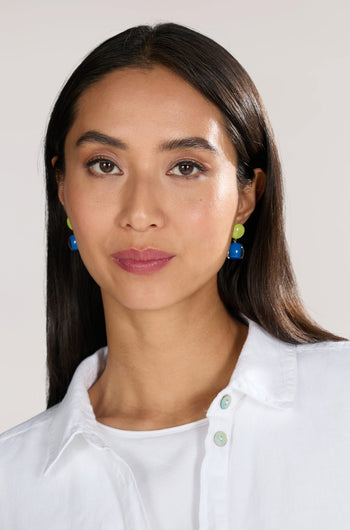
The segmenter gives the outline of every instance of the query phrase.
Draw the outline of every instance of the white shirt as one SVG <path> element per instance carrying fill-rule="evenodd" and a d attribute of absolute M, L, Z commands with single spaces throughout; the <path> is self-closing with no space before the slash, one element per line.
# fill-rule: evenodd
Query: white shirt
<path fill-rule="evenodd" d="M 273 338 L 255 323 L 249 321 L 249 333 L 229 383 L 213 400 L 206 414 L 207 424 L 203 455 L 197 477 L 199 486 L 197 516 L 193 528 L 204 530 L 349 530 L 350 523 L 350 343 L 325 342 L 312 345 L 290 345 Z M 62 402 L 0 436 L 0 528 L 6 530 L 154 530 L 147 509 L 147 504 L 130 461 L 116 451 L 96 420 L 87 391 L 103 371 L 107 350 L 102 349 L 86 359 L 77 368 L 66 395 Z M 179 476 L 178 489 L 185 477 Z"/>
<path fill-rule="evenodd" d="M 200 474 L 201 465 L 205 454 L 205 441 L 208 430 L 209 419 L 205 418 L 198 421 L 183 425 L 165 429 L 146 431 L 127 431 L 117 429 L 98 423 L 100 429 L 105 440 L 112 449 L 128 463 L 135 477 L 148 517 L 150 528 L 154 530 L 198 530 L 199 526 L 198 517 L 199 510 Z"/>

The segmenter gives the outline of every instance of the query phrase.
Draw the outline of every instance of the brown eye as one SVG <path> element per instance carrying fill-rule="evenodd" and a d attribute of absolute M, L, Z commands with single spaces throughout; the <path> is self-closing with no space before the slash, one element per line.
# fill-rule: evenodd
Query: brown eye
<path fill-rule="evenodd" d="M 102 161 L 99 163 L 99 167 L 102 172 L 108 173 L 112 172 L 113 168 L 114 168 L 114 164 L 108 161 Z"/>
<path fill-rule="evenodd" d="M 193 164 L 185 163 L 181 164 L 178 165 L 180 166 L 178 166 L 181 173 L 188 176 L 189 175 L 192 173 L 194 167 Z"/>
<path fill-rule="evenodd" d="M 173 175 L 177 176 L 181 176 L 190 178 L 194 178 L 198 177 L 202 174 L 207 170 L 201 165 L 196 162 L 188 161 L 185 160 L 178 163 L 173 167 L 172 171 Z"/>
<path fill-rule="evenodd" d="M 107 159 L 96 159 L 89 162 L 88 162 L 87 166 L 90 172 L 97 175 L 115 174 L 119 174 L 120 170 L 116 164 L 111 161 Z"/>

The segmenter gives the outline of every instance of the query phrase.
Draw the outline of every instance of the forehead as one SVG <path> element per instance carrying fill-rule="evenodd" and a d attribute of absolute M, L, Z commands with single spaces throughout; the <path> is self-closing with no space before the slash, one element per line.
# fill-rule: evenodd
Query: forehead
<path fill-rule="evenodd" d="M 232 156 L 234 148 L 226 132 L 223 115 L 217 106 L 210 101 L 188 82 L 166 67 L 160 65 L 156 65 L 149 69 L 130 67 L 112 72 L 106 75 L 99 81 L 87 89 L 78 100 L 76 118 L 69 135 L 75 136 L 89 130 L 94 129 L 129 140 L 133 138 L 136 142 L 141 136 L 147 142 L 158 139 L 164 140 L 178 136 L 204 136 L 219 145 Z"/>

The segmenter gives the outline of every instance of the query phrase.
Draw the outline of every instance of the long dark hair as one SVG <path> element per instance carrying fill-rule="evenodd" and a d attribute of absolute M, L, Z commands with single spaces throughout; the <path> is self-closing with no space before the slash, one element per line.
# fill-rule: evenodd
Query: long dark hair
<path fill-rule="evenodd" d="M 166 66 L 191 84 L 222 111 L 228 131 L 238 156 L 237 178 L 242 187 L 254 179 L 254 168 L 262 168 L 267 175 L 266 188 L 247 224 L 244 239 L 245 259 L 237 262 L 226 260 L 218 274 L 218 288 L 221 299 L 232 316 L 241 319 L 241 313 L 257 322 L 274 336 L 290 343 L 304 343 L 340 339 L 317 326 L 306 313 L 298 295 L 285 240 L 283 218 L 281 169 L 272 131 L 264 108 L 254 84 L 244 69 L 226 50 L 209 38 L 189 28 L 171 22 L 152 26 L 143 25 L 129 29 L 107 40 L 90 53 L 72 74 L 59 95 L 52 112 L 47 131 L 45 149 L 47 192 L 47 350 L 48 383 L 47 408 L 63 399 L 76 367 L 81 361 L 106 343 L 105 323 L 100 289 L 84 267 L 78 252 L 70 252 L 67 243 L 69 233 L 63 208 L 58 200 L 56 175 L 57 170 L 64 174 L 64 144 L 66 136 L 74 121 L 78 99 L 87 88 L 112 71 L 127 67 L 150 68 L 157 63 Z M 58 157 L 54 169 L 51 162 L 54 156 Z"/>

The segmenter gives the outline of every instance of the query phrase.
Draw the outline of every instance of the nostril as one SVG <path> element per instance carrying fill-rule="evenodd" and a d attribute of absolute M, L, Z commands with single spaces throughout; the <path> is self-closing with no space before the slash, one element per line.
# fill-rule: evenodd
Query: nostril
<path fill-rule="evenodd" d="M 119 214 L 117 218 L 120 225 L 121 226 L 128 230 L 145 231 L 150 229 L 154 230 L 164 225 L 164 215 L 161 209 L 149 206 L 147 209 L 144 203 L 142 207 L 129 203 L 126 209 Z"/>

